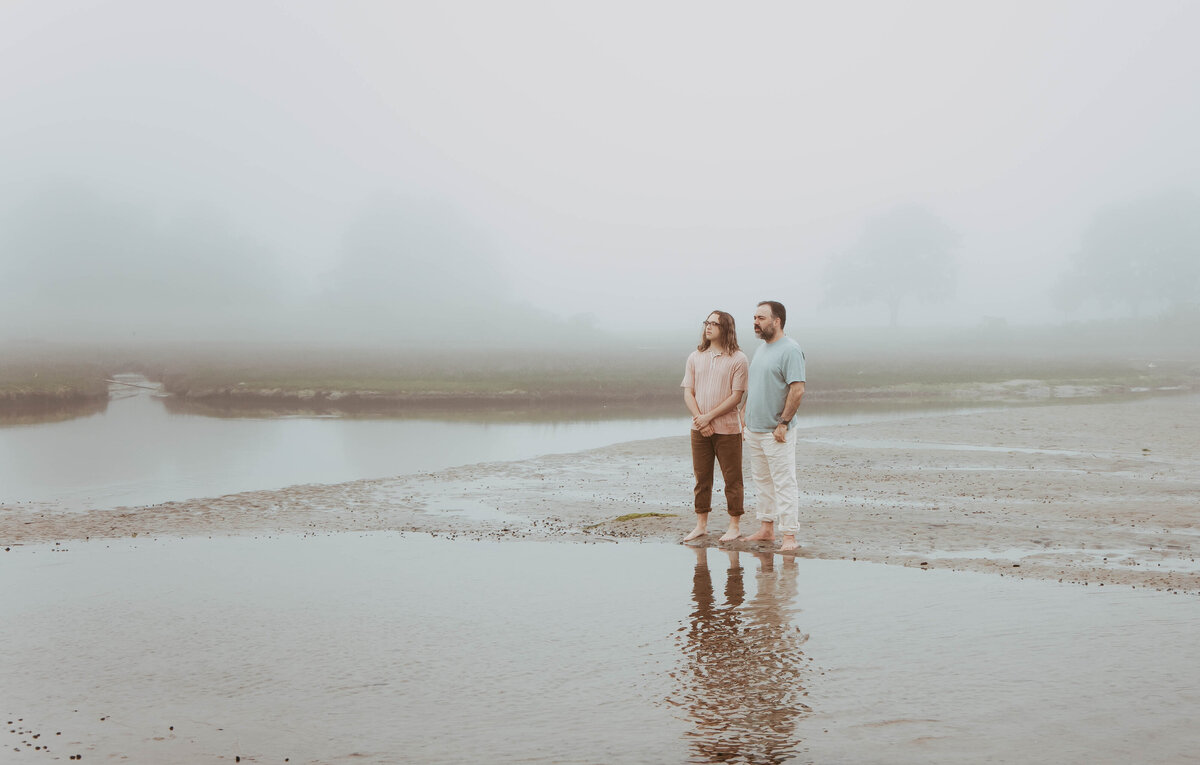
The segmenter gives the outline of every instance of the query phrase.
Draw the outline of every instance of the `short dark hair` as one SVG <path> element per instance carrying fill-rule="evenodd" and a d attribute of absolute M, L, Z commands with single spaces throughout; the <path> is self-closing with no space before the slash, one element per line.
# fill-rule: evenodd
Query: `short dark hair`
<path fill-rule="evenodd" d="M 786 310 L 783 304 L 777 301 L 761 301 L 756 305 L 760 307 L 765 305 L 770 307 L 773 317 L 778 318 L 782 329 L 786 324 Z"/>

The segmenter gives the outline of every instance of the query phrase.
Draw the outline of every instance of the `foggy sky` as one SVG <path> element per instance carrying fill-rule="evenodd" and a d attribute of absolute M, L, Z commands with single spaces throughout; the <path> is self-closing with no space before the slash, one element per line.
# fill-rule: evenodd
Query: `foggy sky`
<path fill-rule="evenodd" d="M 1200 178 L 1200 3 L 1148 2 L 553 3 L 7 1 L 0 11 L 0 336 L 214 331 L 254 325 L 279 335 L 317 320 L 351 330 L 435 321 L 455 334 L 497 319 L 536 333 L 560 320 L 620 330 L 693 326 L 714 307 L 732 311 L 748 325 L 755 301 L 771 297 L 789 305 L 789 326 L 887 326 L 887 306 L 828 304 L 822 282 L 831 259 L 853 247 L 871 218 L 908 204 L 931 210 L 958 234 L 956 293 L 938 304 L 905 304 L 901 322 L 975 324 L 988 315 L 1016 324 L 1063 321 L 1051 295 L 1099 210 L 1174 191 L 1195 192 Z"/>

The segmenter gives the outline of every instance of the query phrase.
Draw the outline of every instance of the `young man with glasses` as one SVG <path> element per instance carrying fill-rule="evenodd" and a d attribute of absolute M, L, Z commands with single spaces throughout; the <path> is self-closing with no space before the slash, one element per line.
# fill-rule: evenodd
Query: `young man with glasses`
<path fill-rule="evenodd" d="M 684 401 L 692 415 L 691 446 L 695 482 L 694 505 L 698 524 L 683 540 L 687 542 L 707 535 L 707 526 L 711 505 L 715 460 L 719 463 L 724 481 L 724 491 L 730 520 L 728 530 L 719 540 L 725 542 L 738 539 L 740 519 L 743 513 L 742 440 L 741 412 L 738 408 L 747 387 L 748 359 L 738 346 L 734 318 L 727 312 L 713 311 L 704 322 L 701 342 L 687 359 L 683 381 Z"/>

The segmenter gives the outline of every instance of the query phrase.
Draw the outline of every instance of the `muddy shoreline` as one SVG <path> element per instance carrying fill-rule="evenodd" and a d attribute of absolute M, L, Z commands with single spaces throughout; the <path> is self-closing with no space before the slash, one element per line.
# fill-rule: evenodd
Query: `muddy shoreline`
<path fill-rule="evenodd" d="M 108 394 L 101 396 L 42 396 L 12 397 L 0 401 L 0 425 L 36 424 L 69 420 L 101 413 L 107 410 L 109 403 Z"/>
<path fill-rule="evenodd" d="M 802 430 L 798 456 L 802 480 L 802 557 L 863 560 L 910 567 L 967 570 L 1101 586 L 1127 586 L 1200 595 L 1200 457 L 1200 396 L 1182 395 L 1108 403 L 1055 404 L 962 414 L 930 415 L 876 423 Z M 692 526 L 690 463 L 685 435 L 527 460 L 478 464 L 434 472 L 329 485 L 308 485 L 146 506 L 72 512 L 43 507 L 0 506 L 0 549 L 43 544 L 69 549 L 71 540 L 90 538 L 271 534 L 393 530 L 475 539 L 573 540 L 583 542 L 678 541 Z M 715 545 L 726 516 L 717 509 L 705 544 Z M 735 549 L 766 549 L 761 545 L 736 543 Z M 660 513 L 617 522 L 623 515 Z"/>

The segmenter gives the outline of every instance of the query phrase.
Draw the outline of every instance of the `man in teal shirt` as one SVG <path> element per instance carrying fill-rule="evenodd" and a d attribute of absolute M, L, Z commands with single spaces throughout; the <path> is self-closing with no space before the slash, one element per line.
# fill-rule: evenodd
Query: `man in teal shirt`
<path fill-rule="evenodd" d="M 784 539 L 779 551 L 797 550 L 796 534 L 798 530 L 798 488 L 796 464 L 796 438 L 793 420 L 805 390 L 805 356 L 797 342 L 783 333 L 786 320 L 786 308 L 778 301 L 763 301 L 758 304 L 754 317 L 754 332 L 766 343 L 755 352 L 749 368 L 746 413 L 746 448 L 758 497 L 757 516 L 761 522 L 760 530 L 744 540 L 775 542 L 776 524 Z"/>

